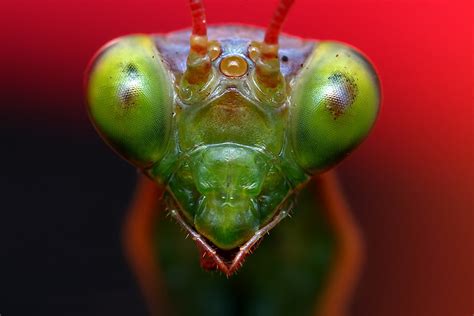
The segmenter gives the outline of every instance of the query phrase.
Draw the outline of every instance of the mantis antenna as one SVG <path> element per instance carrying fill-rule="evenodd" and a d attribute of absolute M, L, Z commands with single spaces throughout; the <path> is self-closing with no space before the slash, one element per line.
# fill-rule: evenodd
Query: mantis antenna
<path fill-rule="evenodd" d="M 278 49 L 279 51 L 278 41 L 281 28 L 294 1 L 295 0 L 280 0 L 278 6 L 266 31 L 263 43 L 261 45 L 259 57 L 256 61 L 256 69 L 255 73 L 257 83 L 262 91 L 269 89 L 271 95 L 279 95 L 279 102 L 284 101 L 285 91 L 285 82 L 280 70 L 280 63 L 278 57 Z"/>
<path fill-rule="evenodd" d="M 193 85 L 201 86 L 206 83 L 211 72 L 211 64 L 210 59 L 207 53 L 208 48 L 208 44 L 206 20 L 204 6 L 202 0 L 190 0 L 189 2 L 192 18 L 192 31 L 190 39 L 190 50 L 187 62 L 187 68 L 183 78 L 188 84 Z"/>
<path fill-rule="evenodd" d="M 192 17 L 192 34 L 194 35 L 201 36 L 205 36 L 207 35 L 207 31 L 205 11 L 202 0 L 190 0 L 189 4 L 190 6 Z"/>
<path fill-rule="evenodd" d="M 285 20 L 292 5 L 295 0 L 280 0 L 279 4 L 266 31 L 264 41 L 265 44 L 272 45 L 277 45 L 280 31 L 283 23 Z"/>

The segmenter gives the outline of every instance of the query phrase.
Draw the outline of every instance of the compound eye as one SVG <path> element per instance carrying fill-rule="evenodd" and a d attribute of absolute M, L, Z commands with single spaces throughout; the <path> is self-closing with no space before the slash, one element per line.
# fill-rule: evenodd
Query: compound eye
<path fill-rule="evenodd" d="M 324 42 L 318 45 L 309 60 L 306 67 L 300 74 L 293 91 L 290 128 L 290 134 L 295 156 L 299 164 L 306 170 L 311 173 L 321 172 L 339 162 L 365 139 L 373 125 L 378 113 L 380 98 L 380 92 L 379 81 L 371 64 L 359 53 L 353 49 L 338 43 Z"/>
<path fill-rule="evenodd" d="M 91 120 L 102 137 L 119 153 L 128 160 L 140 167 L 145 167 L 161 159 L 165 152 L 170 134 L 173 106 L 173 92 L 170 78 L 151 39 L 146 36 L 130 36 L 115 41 L 103 48 L 93 61 L 86 83 L 88 107 Z"/>

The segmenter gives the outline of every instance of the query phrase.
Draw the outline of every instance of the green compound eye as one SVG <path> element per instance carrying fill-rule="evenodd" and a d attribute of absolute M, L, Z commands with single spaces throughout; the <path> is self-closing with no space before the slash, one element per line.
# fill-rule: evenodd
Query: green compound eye
<path fill-rule="evenodd" d="M 366 138 L 376 119 L 379 107 L 380 97 L 380 89 L 378 79 L 370 63 L 356 51 L 342 44 L 331 42 L 322 42 L 317 46 L 305 68 L 301 73 L 293 89 L 290 128 L 291 140 L 297 161 L 306 170 L 312 173 L 324 171 L 341 160 Z"/>
<path fill-rule="evenodd" d="M 118 152 L 128 160 L 140 167 L 145 167 L 161 159 L 165 153 L 170 134 L 173 108 L 173 92 L 169 75 L 161 60 L 160 55 L 151 39 L 146 36 L 130 36 L 118 40 L 107 46 L 98 54 L 91 67 L 88 80 L 86 85 L 89 111 L 91 119 L 102 137 Z"/>

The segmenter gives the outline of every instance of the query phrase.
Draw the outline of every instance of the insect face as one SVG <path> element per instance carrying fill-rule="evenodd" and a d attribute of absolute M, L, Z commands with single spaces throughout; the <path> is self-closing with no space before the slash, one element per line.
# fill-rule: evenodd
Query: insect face
<path fill-rule="evenodd" d="M 227 274 L 233 273 L 264 234 L 274 227 L 290 210 L 296 190 L 312 176 L 333 166 L 357 146 L 368 134 L 377 116 L 380 95 L 378 81 L 371 64 L 357 51 L 341 43 L 309 41 L 279 35 L 279 29 L 292 1 L 282 0 L 268 31 L 252 27 L 223 26 L 207 29 L 201 2 L 192 0 L 193 30 L 153 36 L 134 35 L 122 38 L 106 46 L 97 56 L 91 66 L 86 85 L 89 114 L 98 131 L 113 148 L 158 183 L 166 187 L 168 209 L 213 262 L 208 268 L 218 268 Z"/>

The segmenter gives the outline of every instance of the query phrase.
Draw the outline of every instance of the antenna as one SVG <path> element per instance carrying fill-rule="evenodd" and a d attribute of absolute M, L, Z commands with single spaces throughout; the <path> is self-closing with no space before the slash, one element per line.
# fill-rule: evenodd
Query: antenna
<path fill-rule="evenodd" d="M 187 68 L 184 74 L 183 78 L 188 84 L 196 86 L 197 88 L 203 85 L 208 80 L 211 70 L 211 66 L 210 59 L 208 55 L 208 44 L 206 20 L 204 6 L 202 0 L 190 0 L 189 5 L 191 10 L 192 20 L 192 31 L 190 39 L 190 49 L 187 61 Z"/>
<path fill-rule="evenodd" d="M 285 90 L 285 81 L 280 70 L 280 63 L 278 57 L 278 52 L 279 48 L 278 41 L 280 32 L 282 25 L 286 18 L 294 0 L 280 0 L 278 6 L 266 31 L 263 43 L 262 42 L 258 50 L 258 58 L 256 58 L 255 76 L 257 80 L 257 83 L 261 88 L 266 87 L 262 90 L 262 98 L 268 98 L 268 94 L 274 96 L 275 103 L 281 103 L 286 95 Z M 265 94 L 264 90 L 269 90 L 269 92 Z"/>
<path fill-rule="evenodd" d="M 207 35 L 207 31 L 205 11 L 204 6 L 202 0 L 190 0 L 189 4 L 190 6 L 192 17 L 192 34 L 194 35 L 201 36 L 205 36 Z"/>
<path fill-rule="evenodd" d="M 292 5 L 295 0 L 280 0 L 279 4 L 276 10 L 275 10 L 274 14 L 265 34 L 264 43 L 270 45 L 277 45 L 280 32 L 282 25 L 285 20 Z"/>

